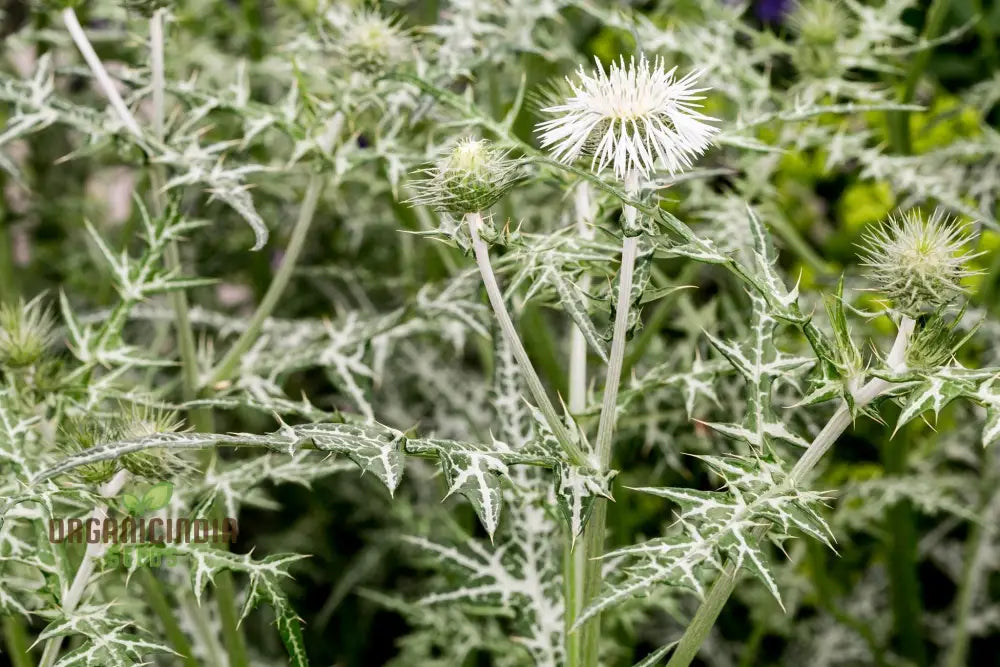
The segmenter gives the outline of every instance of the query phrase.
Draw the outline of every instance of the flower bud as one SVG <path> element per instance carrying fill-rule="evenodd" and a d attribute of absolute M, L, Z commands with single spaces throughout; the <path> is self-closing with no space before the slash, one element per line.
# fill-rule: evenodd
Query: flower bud
<path fill-rule="evenodd" d="M 796 4 L 790 16 L 789 25 L 803 43 L 813 46 L 826 47 L 834 45 L 851 27 L 851 17 L 841 3 L 835 0 L 805 0 Z"/>
<path fill-rule="evenodd" d="M 917 209 L 889 219 L 864 235 L 862 265 L 867 267 L 869 276 L 892 301 L 895 309 L 910 317 L 916 317 L 923 313 L 936 310 L 950 303 L 963 292 L 962 280 L 976 273 L 966 268 L 967 262 L 978 254 L 963 250 L 967 240 L 962 226 L 939 209 L 927 219 Z"/>
<path fill-rule="evenodd" d="M 133 452 L 122 457 L 122 465 L 135 476 L 158 480 L 172 478 L 178 471 L 189 467 L 182 459 L 169 449 L 157 447 Z M 134 407 L 122 417 L 120 439 L 137 440 L 157 433 L 174 432 L 182 425 L 174 413 L 143 407 Z"/>
<path fill-rule="evenodd" d="M 429 177 L 420 183 L 421 191 L 410 202 L 428 205 L 438 210 L 457 215 L 484 211 L 493 205 L 519 182 L 520 162 L 508 159 L 505 153 L 485 140 L 466 139 L 458 143 L 438 165 L 426 172 Z"/>
<path fill-rule="evenodd" d="M 63 426 L 59 446 L 69 454 L 75 454 L 99 445 L 118 440 L 120 436 L 117 422 L 113 420 L 103 420 L 88 415 L 80 418 L 69 419 Z M 114 476 L 118 469 L 118 462 L 112 459 L 82 465 L 75 468 L 73 472 L 82 482 L 96 485 L 104 483 Z"/>
<path fill-rule="evenodd" d="M 25 304 L 22 300 L 15 304 L 0 304 L 0 364 L 13 368 L 30 366 L 39 360 L 53 341 L 53 333 L 54 323 L 50 313 L 38 299 Z"/>
<path fill-rule="evenodd" d="M 381 74 L 406 61 L 408 55 L 412 49 L 412 41 L 409 34 L 400 27 L 398 19 L 384 17 L 372 10 L 362 10 L 343 14 L 331 13 L 327 15 L 327 20 L 335 27 L 337 34 L 329 43 L 333 50 L 341 56 L 350 70 L 369 75 Z"/>

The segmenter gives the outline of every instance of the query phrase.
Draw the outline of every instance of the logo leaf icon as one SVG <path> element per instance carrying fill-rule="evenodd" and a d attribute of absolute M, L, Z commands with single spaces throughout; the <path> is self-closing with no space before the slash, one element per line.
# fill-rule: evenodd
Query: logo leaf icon
<path fill-rule="evenodd" d="M 147 490 L 142 499 L 146 511 L 154 511 L 165 507 L 171 499 L 173 487 L 172 483 L 168 482 L 160 482 Z"/>
<path fill-rule="evenodd" d="M 133 515 L 137 515 L 141 513 L 141 502 L 138 497 L 132 494 L 125 493 L 122 498 L 122 502 L 128 512 Z"/>

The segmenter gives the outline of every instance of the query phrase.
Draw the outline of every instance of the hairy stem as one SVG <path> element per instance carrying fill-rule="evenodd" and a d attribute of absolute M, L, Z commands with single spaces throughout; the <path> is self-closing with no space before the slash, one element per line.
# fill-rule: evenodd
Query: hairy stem
<path fill-rule="evenodd" d="M 182 394 L 185 401 L 196 400 L 200 382 L 197 352 L 193 328 L 191 324 L 187 296 L 183 289 L 170 293 L 169 298 L 174 314 L 179 349 L 182 365 Z M 163 141 L 165 134 L 165 103 L 164 10 L 156 10 L 151 17 L 149 24 L 149 38 L 153 109 L 153 131 L 157 141 Z M 166 180 L 162 166 L 154 165 L 149 172 L 154 214 L 161 217 L 167 213 L 164 190 Z M 170 241 L 163 255 L 168 271 L 180 273 L 182 266 L 179 247 L 176 241 Z M 212 431 L 212 418 L 210 412 L 198 410 L 190 413 L 189 418 L 193 426 L 200 431 Z"/>
<path fill-rule="evenodd" d="M 687 667 L 692 662 L 735 587 L 737 575 L 735 564 L 730 561 L 715 582 L 686 629 L 666 667 Z M 852 422 L 852 413 L 846 404 L 840 407 L 816 437 L 790 472 L 786 482 L 790 487 L 802 482 Z M 901 372 L 905 368 L 904 353 L 915 324 L 914 320 L 904 317 L 900 324 L 898 332 L 887 359 L 888 367 Z M 890 388 L 892 384 L 878 377 L 866 383 L 854 397 L 855 406 L 859 409 L 869 404 Z M 767 526 L 761 526 L 754 531 L 751 538 L 756 541 L 763 537 L 767 530 Z"/>
<path fill-rule="evenodd" d="M 82 598 L 98 560 L 103 556 L 109 545 L 103 542 L 88 542 L 83 558 L 68 589 L 64 590 L 61 599 L 61 609 L 67 616 L 76 609 Z M 56 662 L 63 640 L 63 635 L 49 638 L 44 647 L 39 667 L 51 667 Z M 108 499 L 118 494 L 127 480 L 128 474 L 126 470 L 122 470 L 100 488 L 100 495 Z M 87 522 L 92 519 L 102 524 L 107 517 L 107 505 L 101 504 L 94 508 Z"/>
<path fill-rule="evenodd" d="M 600 471 L 607 470 L 611 460 L 614 429 L 617 415 L 617 401 L 623 364 L 634 271 L 638 247 L 638 236 L 625 236 L 623 240 L 616 313 L 595 449 Z M 603 583 L 602 566 L 606 528 L 607 501 L 599 498 L 595 502 L 594 510 L 585 530 L 584 540 L 586 569 L 584 587 L 584 604 L 597 596 Z M 582 664 L 586 667 L 598 667 L 600 655 L 600 615 L 596 615 L 581 628 Z M 623 211 L 625 218 L 625 228 L 633 228 L 637 214 L 636 208 L 626 204 Z M 638 191 L 638 174 L 631 174 L 626 177 L 626 191 L 631 198 Z"/>
<path fill-rule="evenodd" d="M 217 366 L 209 375 L 208 386 L 229 379 L 238 366 L 242 356 L 256 340 L 266 320 L 270 316 L 287 286 L 296 265 L 310 228 L 324 184 L 324 178 L 319 174 L 314 172 L 310 177 L 303 202 L 282 261 L 261 302 L 251 318 L 248 325 Z M 339 119 L 343 120 L 343 116 L 338 114 Z"/>
<path fill-rule="evenodd" d="M 141 140 L 143 136 L 142 129 L 118 92 L 114 82 L 106 70 L 79 22 L 77 15 L 72 8 L 65 8 L 62 13 L 64 23 L 70 35 L 112 107 L 118 117 L 133 136 Z"/>
<path fill-rule="evenodd" d="M 576 548 L 574 535 L 567 534 L 564 550 L 564 569 L 563 573 L 565 605 L 564 620 L 564 629 L 566 653 L 566 664 L 570 667 L 575 667 L 580 664 L 581 654 L 580 633 L 570 632 L 583 607 L 586 566 L 584 549 Z M 581 329 L 573 324 L 571 330 L 569 374 L 569 409 L 573 415 L 585 411 L 587 399 L 587 342 Z M 590 185 L 585 181 L 578 184 L 574 197 L 575 205 L 577 230 L 582 238 L 592 238 L 593 203 Z M 580 278 L 580 290 L 585 292 L 589 291 L 590 277 L 585 275 Z"/>
<path fill-rule="evenodd" d="M 503 297 L 491 265 L 488 248 L 480 236 L 479 230 L 483 222 L 481 214 L 476 212 L 467 214 L 465 218 L 468 225 L 477 263 L 487 295 L 505 341 L 511 348 L 526 384 L 553 433 L 564 449 L 572 463 L 579 465 L 587 465 L 587 460 L 582 451 L 570 435 L 565 425 L 552 404 L 522 344 L 506 308 Z"/>

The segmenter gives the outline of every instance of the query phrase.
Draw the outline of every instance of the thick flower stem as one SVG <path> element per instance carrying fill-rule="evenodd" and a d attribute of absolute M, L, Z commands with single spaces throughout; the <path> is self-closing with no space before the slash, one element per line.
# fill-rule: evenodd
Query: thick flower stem
<path fill-rule="evenodd" d="M 729 562 L 712 587 L 686 629 L 666 667 L 687 667 L 694 659 L 734 589 L 738 573 L 733 563 Z M 840 407 L 816 437 L 790 472 L 785 483 L 791 487 L 803 481 L 853 421 L 851 412 L 846 404 Z M 887 365 L 896 372 L 905 370 L 905 349 L 915 325 L 915 321 L 905 316 L 900 324 L 897 336 L 887 358 Z M 880 378 L 875 378 L 866 383 L 854 397 L 855 406 L 858 410 L 869 404 L 891 388 L 892 384 Z M 767 531 L 768 526 L 761 526 L 754 531 L 751 538 L 753 542 L 760 540 Z"/>
<path fill-rule="evenodd" d="M 581 634 L 571 631 L 583 607 L 586 566 L 584 548 L 577 548 L 574 536 L 567 532 L 564 548 L 563 582 L 564 586 L 564 630 L 566 657 L 566 664 L 571 667 L 579 666 L 581 657 Z M 569 370 L 569 409 L 572 414 L 578 414 L 586 408 L 587 392 L 587 342 L 581 329 L 573 324 L 571 331 Z M 577 185 L 574 198 L 577 218 L 577 231 L 582 238 L 592 238 L 593 232 L 591 225 L 594 213 L 590 183 L 583 181 Z M 589 291 L 590 277 L 585 275 L 580 278 L 579 286 L 582 292 Z"/>
<path fill-rule="evenodd" d="M 615 423 L 617 416 L 617 397 L 619 392 L 621 371 L 623 365 L 635 264 L 638 248 L 638 236 L 625 236 L 623 240 L 616 313 L 595 449 L 601 472 L 607 470 L 610 464 Z M 595 502 L 593 512 L 584 532 L 585 562 L 584 605 L 599 594 L 603 581 L 601 556 L 604 552 L 606 525 L 607 501 L 599 498 Z M 600 642 L 600 614 L 589 621 L 580 629 L 582 658 L 581 664 L 585 667 L 595 667 L 599 664 Z M 625 229 L 632 229 L 638 212 L 634 207 L 626 205 L 623 212 L 625 217 Z M 638 178 L 636 174 L 626 176 L 626 191 L 631 197 L 636 194 L 638 187 Z"/>
<path fill-rule="evenodd" d="M 491 264 L 488 247 L 480 236 L 480 226 L 484 223 L 479 211 L 465 216 L 469 229 L 476 260 L 489 301 L 500 328 L 501 334 L 511 349 L 520 368 L 524 381 L 552 431 L 574 465 L 588 465 L 588 461 L 574 439 L 570 435 L 565 425 L 552 404 L 536 372 L 518 335 L 508 312 Z"/>

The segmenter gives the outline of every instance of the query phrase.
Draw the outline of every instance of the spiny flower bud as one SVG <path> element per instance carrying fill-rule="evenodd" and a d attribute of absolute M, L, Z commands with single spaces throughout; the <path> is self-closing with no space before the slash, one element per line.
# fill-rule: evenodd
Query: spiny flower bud
<path fill-rule="evenodd" d="M 399 19 L 394 17 L 386 18 L 371 10 L 360 10 L 345 14 L 329 13 L 326 18 L 337 30 L 336 40 L 331 42 L 335 51 L 344 58 L 346 64 L 351 70 L 371 75 L 384 72 L 405 61 L 412 48 L 412 41 L 408 32 L 401 28 Z"/>
<path fill-rule="evenodd" d="M 964 250 L 967 239 L 962 226 L 938 209 L 927 219 L 917 209 L 889 219 L 864 235 L 862 265 L 867 267 L 869 276 L 892 301 L 896 309 L 908 316 L 915 317 L 924 312 L 938 309 L 948 304 L 964 291 L 961 283 L 963 279 L 976 273 L 966 268 L 966 263 L 979 253 L 971 253 Z"/>
<path fill-rule="evenodd" d="M 58 442 L 60 447 L 69 454 L 75 454 L 99 445 L 121 439 L 118 421 L 113 419 L 103 420 L 88 415 L 70 419 L 63 425 L 61 437 Z M 74 468 L 74 474 L 85 483 L 97 485 L 107 481 L 118 471 L 118 462 L 112 459 L 82 465 Z"/>
<path fill-rule="evenodd" d="M 520 161 L 508 159 L 506 153 L 484 140 L 465 139 L 459 142 L 437 166 L 426 171 L 429 177 L 420 183 L 421 191 L 409 201 L 415 204 L 428 205 L 438 210 L 457 215 L 484 211 L 493 205 L 519 182 Z"/>
<path fill-rule="evenodd" d="M 151 448 L 130 453 L 122 457 L 122 465 L 133 475 L 150 479 L 168 479 L 179 471 L 188 467 L 186 463 L 171 450 L 163 448 Z M 140 439 L 153 434 L 177 431 L 181 424 L 174 413 L 145 407 L 133 406 L 121 418 L 120 439 L 127 440 Z"/>
<path fill-rule="evenodd" d="M 26 304 L 22 300 L 15 304 L 0 304 L 0 364 L 15 368 L 29 366 L 38 361 L 52 342 L 54 323 L 50 313 L 42 304 L 40 300 L 36 299 Z"/>

